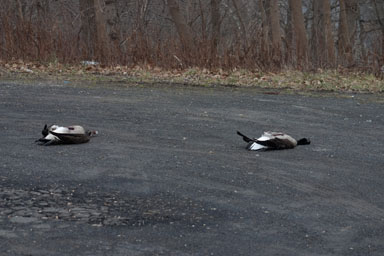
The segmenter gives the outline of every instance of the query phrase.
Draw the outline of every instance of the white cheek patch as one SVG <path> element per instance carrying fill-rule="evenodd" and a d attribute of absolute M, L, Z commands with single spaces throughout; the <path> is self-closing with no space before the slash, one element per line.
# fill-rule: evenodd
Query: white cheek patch
<path fill-rule="evenodd" d="M 54 140 L 58 141 L 59 139 L 59 138 L 52 134 L 48 134 L 44 139 L 49 140 Z"/>

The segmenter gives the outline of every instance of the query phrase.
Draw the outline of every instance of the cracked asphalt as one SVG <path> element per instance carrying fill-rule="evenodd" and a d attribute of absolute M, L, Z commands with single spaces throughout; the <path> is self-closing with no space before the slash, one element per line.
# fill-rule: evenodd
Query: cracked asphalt
<path fill-rule="evenodd" d="M 384 255 L 384 106 L 383 95 L 314 93 L 310 95 L 298 95 L 280 91 L 245 88 L 204 88 L 179 85 L 156 85 L 126 86 L 122 84 L 78 84 L 55 82 L 10 82 L 2 81 L 0 88 L 0 255 L 266 255 Z M 44 124 L 78 125 L 99 131 L 99 135 L 86 144 L 43 147 L 35 144 Z M 236 133 L 236 129 L 255 138 L 267 130 L 283 131 L 297 138 L 309 137 L 313 144 L 289 150 L 261 152 L 249 152 L 244 149 L 246 145 Z"/>

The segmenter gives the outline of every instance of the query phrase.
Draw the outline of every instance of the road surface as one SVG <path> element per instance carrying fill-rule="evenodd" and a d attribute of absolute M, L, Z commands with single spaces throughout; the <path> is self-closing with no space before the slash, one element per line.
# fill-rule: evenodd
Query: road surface
<path fill-rule="evenodd" d="M 17 83 L 0 82 L 0 255 L 122 255 L 364 255 L 384 255 L 384 113 L 383 96 L 343 94 L 325 94 L 301 95 L 269 90 L 225 88 L 203 88 L 178 85 L 155 85 L 131 86 L 104 84 L 73 85 L 56 82 Z M 64 125 L 79 124 L 98 131 L 99 135 L 86 144 L 44 147 L 35 144 L 45 123 Z M 259 136 L 265 130 L 283 131 L 297 138 L 309 137 L 313 144 L 289 150 L 262 152 L 251 152 L 244 150 L 246 145 L 236 133 L 236 129 L 250 136 Z"/>

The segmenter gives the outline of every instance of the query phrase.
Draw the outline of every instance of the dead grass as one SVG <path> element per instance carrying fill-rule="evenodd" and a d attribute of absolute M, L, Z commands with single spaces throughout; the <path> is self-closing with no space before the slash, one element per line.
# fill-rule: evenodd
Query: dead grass
<path fill-rule="evenodd" d="M 289 89 L 301 91 L 365 92 L 376 93 L 380 93 L 384 92 L 384 80 L 376 77 L 374 75 L 360 72 L 329 70 L 318 70 L 315 72 L 304 72 L 289 70 L 276 73 L 270 73 L 258 71 L 253 72 L 242 69 L 235 69 L 231 71 L 202 69 L 198 68 L 191 68 L 183 70 L 167 70 L 156 67 L 139 67 L 92 65 L 65 65 L 57 62 L 45 63 L 37 63 L 18 61 L 11 62 L 0 62 L 0 77 L 4 78 L 33 79 L 53 80 L 66 81 L 78 81 L 121 82 L 129 84 L 152 83 L 165 83 L 186 84 L 204 86 L 218 86 L 223 85 L 228 86 L 265 88 L 276 89 Z"/>

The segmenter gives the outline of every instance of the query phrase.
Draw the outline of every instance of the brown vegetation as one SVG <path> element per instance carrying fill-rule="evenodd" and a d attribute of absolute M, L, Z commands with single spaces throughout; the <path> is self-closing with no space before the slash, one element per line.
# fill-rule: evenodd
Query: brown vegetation
<path fill-rule="evenodd" d="M 57 62 L 65 64 L 76 64 L 86 60 L 94 60 L 106 65 L 122 65 L 130 67 L 138 66 L 167 69 L 187 69 L 196 67 L 201 69 L 220 70 L 246 69 L 250 71 L 274 71 L 292 69 L 315 71 L 319 68 L 345 68 L 373 73 L 381 77 L 384 63 L 384 4 L 374 0 L 324 0 L 254 1 L 232 0 L 212 0 L 208 1 L 194 0 L 183 1 L 175 0 L 162 1 L 158 0 L 65 0 L 61 1 L 45 0 L 5 0 L 0 2 L 0 59 L 6 62 L 18 60 L 45 63 Z"/>

